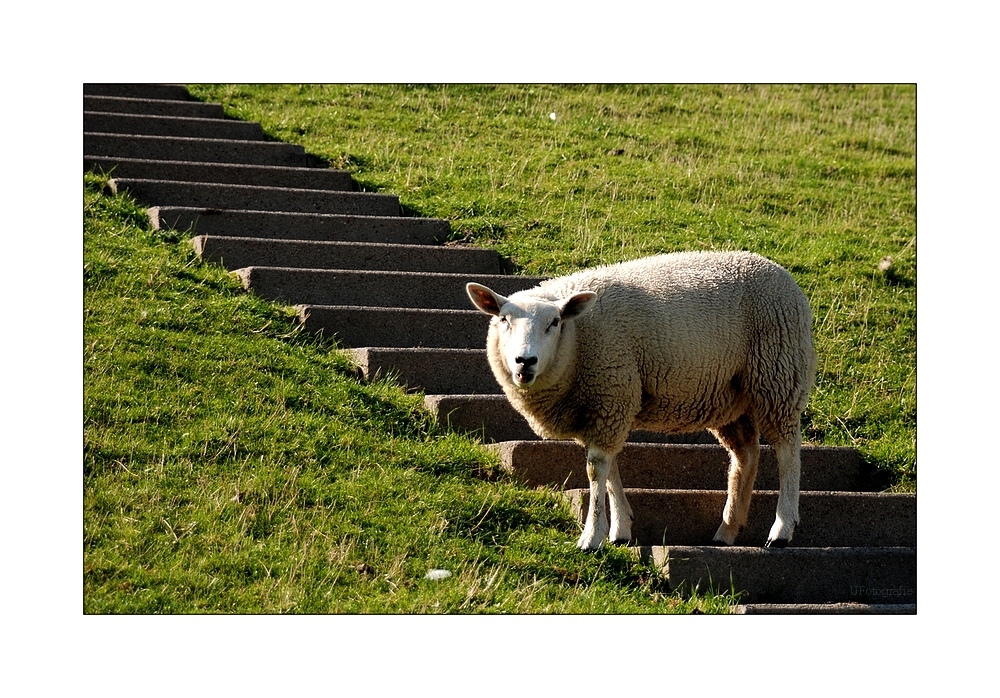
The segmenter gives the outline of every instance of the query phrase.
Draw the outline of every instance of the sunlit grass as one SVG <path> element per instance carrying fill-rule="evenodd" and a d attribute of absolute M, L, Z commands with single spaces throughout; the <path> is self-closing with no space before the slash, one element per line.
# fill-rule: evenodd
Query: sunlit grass
<path fill-rule="evenodd" d="M 913 489 L 916 478 L 916 93 L 913 85 L 759 85 L 607 86 L 199 85 L 191 88 L 202 99 L 221 102 L 233 115 L 260 122 L 271 135 L 296 143 L 352 172 L 365 187 L 398 194 L 410 213 L 450 219 L 455 238 L 500 250 L 529 274 L 550 274 L 667 251 L 695 249 L 750 249 L 777 260 L 792 272 L 811 300 L 819 362 L 818 385 L 805 415 L 805 437 L 815 443 L 858 446 L 900 488 Z M 892 258 L 887 271 L 878 268 L 885 257 Z"/>
<path fill-rule="evenodd" d="M 495 457 L 475 441 L 441 430 L 423 409 L 421 399 L 386 381 L 358 382 L 353 365 L 333 345 L 299 333 L 291 310 L 255 299 L 221 268 L 200 263 L 184 239 L 148 229 L 144 213 L 125 197 L 101 194 L 102 179 L 86 176 L 84 218 L 84 611 L 91 613 L 553 613 L 726 611 L 733 595 L 669 593 L 655 569 L 621 548 L 583 556 L 573 546 L 578 526 L 557 494 L 527 489 L 500 477 Z M 434 567 L 453 572 L 440 582 L 423 578 Z"/>

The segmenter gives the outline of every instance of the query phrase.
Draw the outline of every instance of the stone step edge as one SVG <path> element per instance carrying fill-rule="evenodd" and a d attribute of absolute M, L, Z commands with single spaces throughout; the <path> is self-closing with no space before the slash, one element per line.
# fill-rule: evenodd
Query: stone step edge
<path fill-rule="evenodd" d="M 485 316 L 477 311 L 343 305 L 299 304 L 294 306 L 299 324 L 308 332 L 340 337 L 345 346 L 378 348 L 386 352 L 404 350 L 408 348 L 473 349 L 483 350 L 488 322 Z M 424 392 L 437 392 L 430 386 L 423 386 Z M 497 387 L 490 392 L 499 392 L 501 388 Z"/>
<path fill-rule="evenodd" d="M 736 615 L 913 615 L 917 614 L 917 605 L 912 603 L 898 603 L 871 604 L 850 602 L 833 602 L 827 603 L 793 604 L 775 604 L 761 603 L 741 604 L 731 607 L 730 613 Z"/>
<path fill-rule="evenodd" d="M 522 447 L 529 447 L 534 448 L 541 444 L 552 444 L 556 447 L 574 446 L 580 449 L 585 448 L 573 440 L 545 439 L 547 440 L 511 440 L 492 443 L 488 447 L 505 455 L 513 455 L 513 452 Z M 640 443 L 628 442 L 624 448 L 658 448 L 684 450 L 694 449 L 699 450 L 725 452 L 724 448 L 720 443 L 698 444 L 674 443 Z M 802 449 L 815 451 L 822 450 L 831 453 L 839 451 L 855 456 L 860 455 L 860 451 L 853 447 L 814 445 L 803 444 Z M 773 448 L 769 445 L 761 443 L 761 451 L 773 451 Z"/>
<path fill-rule="evenodd" d="M 685 586 L 697 592 L 706 587 L 709 592 L 724 593 L 734 589 L 742 593 L 739 601 L 748 606 L 762 606 L 761 611 L 790 612 L 797 608 L 833 608 L 833 604 L 857 604 L 844 609 L 856 609 L 860 606 L 891 606 L 894 613 L 916 605 L 916 576 L 917 550 L 915 546 L 862 546 L 792 547 L 776 550 L 753 546 L 672 545 L 668 546 L 629 546 L 629 551 L 638 559 L 652 563 L 675 589 Z M 867 584 L 890 585 L 883 588 L 869 588 Z M 773 598 L 776 590 L 782 598 Z M 761 598 L 768 593 L 772 598 Z"/>
<path fill-rule="evenodd" d="M 901 499 L 910 498 L 916 501 L 916 494 L 903 492 L 878 492 L 851 490 L 820 490 L 802 489 L 799 494 L 810 496 L 834 497 L 845 496 L 863 496 L 868 498 L 889 497 Z M 700 488 L 653 488 L 623 487 L 627 496 L 632 493 L 643 494 L 662 494 L 666 495 L 678 493 L 689 495 L 705 494 L 714 497 L 725 495 L 725 488 L 718 489 Z M 589 500 L 589 488 L 567 488 L 559 493 L 564 497 L 569 500 L 585 497 Z M 754 495 L 778 496 L 779 491 L 775 489 L 754 488 Z M 646 446 L 653 446 L 659 444 L 638 444 Z"/>
<path fill-rule="evenodd" d="M 469 309 L 472 305 L 465 292 L 466 283 L 472 281 L 491 286 L 499 293 L 508 294 L 537 285 L 542 278 L 518 275 L 354 270 L 256 266 L 232 270 L 245 289 L 265 299 L 281 301 L 293 305 L 370 305 L 384 307 L 408 306 L 435 309 Z"/>
<path fill-rule="evenodd" d="M 356 347 L 343 349 L 357 368 L 360 376 L 369 381 L 390 377 L 407 392 L 422 392 L 430 382 L 437 389 L 458 386 L 468 390 L 471 386 L 484 391 L 493 389 L 495 382 L 488 370 L 484 353 L 479 350 L 462 348 L 382 347 Z M 483 371 L 470 379 L 463 374 L 479 366 Z"/>
<path fill-rule="evenodd" d="M 486 281 L 523 279 L 538 284 L 544 277 L 538 277 L 518 275 L 440 272 L 403 272 L 375 270 L 340 269 L 322 268 L 304 268 L 258 265 L 252 265 L 231 271 L 239 276 L 250 275 L 255 271 L 272 273 L 307 274 L 331 274 L 368 275 L 385 277 L 402 275 L 413 279 L 429 277 L 433 279 L 450 280 L 459 280 L 465 278 L 472 280 L 476 278 L 487 279 Z M 304 303 L 300 305 L 341 305 L 339 304 Z M 429 310 L 449 310 L 449 308 L 422 308 Z M 385 308 L 400 307 L 402 306 L 371 306 Z"/>
<path fill-rule="evenodd" d="M 83 152 L 88 155 L 210 162 L 281 165 L 327 168 L 329 164 L 295 144 L 262 140 L 240 140 L 216 138 L 124 134 L 84 131 Z"/>
<path fill-rule="evenodd" d="M 242 216 L 259 216 L 263 218 L 285 219 L 291 226 L 296 220 L 311 219 L 327 220 L 333 222 L 361 224 L 381 223 L 396 226 L 446 225 L 450 228 L 450 224 L 446 219 L 399 216 L 370 216 L 358 214 L 314 213 L 277 211 L 258 209 L 222 209 L 209 207 L 164 205 L 147 207 L 147 213 L 155 229 L 163 229 L 166 224 L 162 221 L 165 214 L 176 216 L 183 214 L 198 216 L 209 216 L 231 214 Z M 436 243 L 400 243 L 404 244 L 438 244 Z M 206 233 L 217 235 L 221 233 Z M 277 240 L 286 238 L 272 238 Z"/>
<path fill-rule="evenodd" d="M 252 236 L 198 234 L 188 239 L 195 251 L 203 260 L 223 265 L 228 269 L 275 265 L 296 268 L 349 269 L 359 271 L 402 271 L 428 273 L 503 274 L 509 267 L 496 251 L 484 248 L 450 246 L 435 244 L 407 244 L 384 242 L 313 240 L 307 239 L 280 239 Z M 485 314 L 477 313 L 483 320 L 483 329 L 487 326 Z M 484 331 L 482 345 L 486 345 Z"/>
<path fill-rule="evenodd" d="M 917 541 L 917 502 L 915 494 L 824 490 L 802 490 L 800 494 L 801 525 L 797 527 L 790 548 L 915 546 Z M 662 543 L 666 532 L 668 545 L 694 547 L 709 545 L 719 525 L 727 496 L 725 490 L 634 488 L 625 487 L 624 491 L 633 512 L 632 535 L 638 545 L 657 545 Z M 772 525 L 779 492 L 771 489 L 755 489 L 752 496 L 748 521 L 739 534 L 739 541 L 763 544 Z M 574 488 L 559 492 L 580 524 L 585 520 L 590 498 L 590 489 Z"/>
<path fill-rule="evenodd" d="M 148 139 L 160 141 L 181 141 L 195 145 L 202 143 L 213 145 L 225 144 L 243 147 L 258 147 L 263 146 L 268 148 L 285 149 L 303 154 L 306 152 L 303 146 L 282 141 L 253 140 L 220 138 L 142 134 L 131 134 L 97 131 L 85 131 L 83 135 L 85 140 L 88 136 L 107 137 L 124 140 L 143 139 Z"/>
<path fill-rule="evenodd" d="M 202 102 L 195 100 L 162 99 L 141 97 L 127 97 L 123 96 L 84 94 L 84 105 L 88 101 L 97 102 L 98 106 L 113 107 L 117 105 L 122 106 L 128 105 L 132 107 L 147 106 L 169 109 L 178 105 L 182 108 L 192 107 L 218 113 L 219 117 L 201 117 L 205 118 L 226 118 L 223 104 L 216 102 Z M 139 112 L 112 110 L 105 109 L 89 110 L 84 111 L 100 111 L 105 113 L 126 114 L 157 115 L 171 115 L 152 112 Z"/>
<path fill-rule="evenodd" d="M 470 317 L 483 314 L 477 310 L 447 309 L 403 307 L 377 306 L 347 305 L 312 304 L 295 304 L 294 309 L 304 312 L 313 309 L 333 308 L 360 311 L 381 312 L 400 312 L 425 314 L 429 316 L 437 314 L 459 314 Z M 469 349 L 474 349 L 479 347 L 442 347 L 442 349 L 460 348 Z M 399 349 L 407 347 L 393 347 L 393 349 Z M 411 245 L 399 245 L 408 248 Z M 384 244 L 382 243 L 366 243 L 370 244 Z M 348 245 L 357 243 L 344 243 Z M 483 352 L 486 348 L 480 348 Z M 385 271 L 383 270 L 371 270 L 375 271 Z"/>
<path fill-rule="evenodd" d="M 84 110 L 83 114 L 85 118 L 89 115 L 96 115 L 100 117 L 123 117 L 135 119 L 146 119 L 154 122 L 158 121 L 176 123 L 182 122 L 189 123 L 193 126 L 208 124 L 216 125 L 221 123 L 228 124 L 243 124 L 260 128 L 260 123 L 238 119 L 231 119 L 223 117 L 203 117 L 181 116 L 128 112 L 111 112 L 96 110 Z M 144 135 L 124 132 L 117 132 L 126 135 Z"/>
<path fill-rule="evenodd" d="M 282 187 L 178 180 L 114 177 L 107 180 L 106 188 L 113 193 L 126 192 L 144 205 L 174 205 L 229 210 L 244 209 L 255 206 L 270 210 L 309 213 L 332 213 L 393 216 L 401 215 L 399 199 L 396 195 L 369 192 L 292 187 Z"/>
<path fill-rule="evenodd" d="M 113 177 L 107 181 L 112 193 L 117 193 L 120 188 L 128 189 L 130 185 L 147 185 L 152 184 L 175 185 L 213 189 L 234 189 L 239 191 L 279 195 L 299 194 L 307 196 L 327 196 L 331 198 L 366 199 L 390 199 L 398 201 L 398 195 L 392 194 L 357 191 L 333 190 L 321 190 L 297 187 L 285 187 L 258 185 L 251 185 L 196 181 Z M 311 212 L 290 212 L 311 215 Z"/>
<path fill-rule="evenodd" d="M 538 441 L 542 440 L 530 429 L 524 417 L 516 411 L 503 394 L 447 393 L 427 392 L 424 397 L 424 407 L 434 414 L 440 423 L 456 431 L 477 435 L 489 444 L 507 441 Z M 718 444 L 717 440 L 706 430 L 689 434 L 653 434 L 649 432 L 633 431 L 628 442 L 673 443 L 695 443 Z"/>
<path fill-rule="evenodd" d="M 353 173 L 342 169 L 297 166 L 261 165 L 238 163 L 130 158 L 95 155 L 84 155 L 85 168 L 88 160 L 104 167 L 105 163 L 109 169 L 101 171 L 113 175 L 113 169 L 119 165 L 152 167 L 205 169 L 236 172 L 252 172 L 261 174 L 286 175 L 313 175 L 318 172 L 333 176 L 351 178 Z M 210 180 L 171 180 L 196 183 L 221 183 Z M 267 185 L 248 185 L 252 186 L 269 186 Z"/>
<path fill-rule="evenodd" d="M 441 355 L 446 356 L 450 355 L 468 357 L 480 357 L 486 352 L 472 348 L 450 348 L 428 347 L 388 347 L 364 346 L 362 347 L 355 347 L 345 348 L 344 351 L 358 355 L 365 353 L 378 352 L 387 352 L 396 354 L 405 352 L 414 355 Z M 491 447 L 498 444 L 490 444 Z"/>
<path fill-rule="evenodd" d="M 167 101 L 198 101 L 193 98 L 185 85 L 176 83 L 128 83 L 88 82 L 83 84 L 83 94 L 93 96 L 116 96 L 130 98 L 161 99 Z M 143 96 L 156 94 L 161 96 L 157 97 Z"/>
<path fill-rule="evenodd" d="M 83 115 L 94 114 L 133 117 L 153 118 L 186 119 L 201 121 L 211 121 L 215 122 L 224 121 L 234 123 L 260 124 L 258 122 L 246 121 L 242 119 L 234 119 L 223 116 L 215 117 L 179 116 L 167 114 L 160 114 L 144 112 L 124 111 L 101 109 L 84 109 Z M 206 107 L 210 109 L 223 107 L 218 103 L 177 100 L 163 100 L 119 97 L 100 95 L 85 95 L 85 99 L 116 100 L 123 103 L 127 102 L 137 106 L 143 103 L 150 103 L 162 106 L 176 104 L 181 104 L 187 106 L 194 105 Z"/>
<path fill-rule="evenodd" d="M 337 248 L 358 247 L 363 249 L 408 252 L 426 250 L 466 253 L 498 254 L 493 249 L 466 246 L 460 247 L 451 247 L 441 244 L 424 244 L 416 243 L 410 244 L 358 241 L 322 240 L 314 240 L 303 238 L 285 238 L 275 239 L 252 236 L 220 235 L 208 233 L 196 235 L 190 238 L 191 244 L 203 245 L 206 239 L 215 238 L 224 239 L 229 242 L 251 241 L 255 243 L 264 242 L 277 246 L 312 245 L 333 249 Z M 393 271 L 376 269 L 354 269 L 349 271 Z M 466 272 L 427 272 L 432 273 L 462 274 Z M 401 307 L 394 310 L 416 310 L 418 309 Z M 461 311 L 482 314 L 479 310 Z M 377 306 L 370 306 L 371 309 L 386 310 Z M 264 267 L 268 265 L 244 265 L 247 266 Z M 472 275 L 483 272 L 467 272 Z"/>
<path fill-rule="evenodd" d="M 721 444 L 696 444 L 629 441 L 617 457 L 625 486 L 636 489 L 664 487 L 666 483 L 676 483 L 675 487 L 726 491 L 729 465 L 729 454 Z M 559 440 L 512 440 L 487 444 L 488 448 L 499 455 L 502 470 L 533 486 L 548 486 L 561 483 L 565 489 L 577 489 L 588 486 L 585 470 L 585 448 L 573 441 Z M 863 491 L 868 482 L 862 471 L 860 454 L 856 449 L 824 446 L 804 446 L 802 452 L 802 471 L 803 491 Z M 760 466 L 756 478 L 758 492 L 777 487 L 777 465 L 771 446 L 762 445 Z M 643 432 L 636 432 L 636 438 L 642 438 Z"/>
<path fill-rule="evenodd" d="M 917 547 L 903 545 L 895 546 L 790 546 L 786 548 L 770 549 L 754 545 L 715 546 L 711 545 L 638 545 L 630 544 L 624 547 L 644 561 L 650 561 L 659 564 L 665 561 L 671 553 L 689 553 L 736 557 L 747 554 L 755 556 L 763 554 L 802 556 L 830 553 L 847 554 L 854 552 L 863 552 L 868 553 L 877 552 L 917 554 Z"/>
<path fill-rule="evenodd" d="M 446 356 L 480 358 L 482 354 L 480 350 L 465 348 L 408 347 L 386 347 L 364 346 L 362 347 L 352 347 L 344 348 L 343 351 L 358 360 L 379 352 L 386 352 L 392 354 L 406 353 L 415 356 Z"/>

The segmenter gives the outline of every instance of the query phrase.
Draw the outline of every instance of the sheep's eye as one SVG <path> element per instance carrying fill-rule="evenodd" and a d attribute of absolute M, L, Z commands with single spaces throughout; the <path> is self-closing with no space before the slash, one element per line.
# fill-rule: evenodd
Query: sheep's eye
<path fill-rule="evenodd" d="M 504 325 L 508 325 L 508 317 L 506 316 L 499 316 L 499 320 L 500 324 Z"/>
<path fill-rule="evenodd" d="M 559 327 L 560 320 L 557 316 L 552 322 L 549 327 L 549 330 Z"/>

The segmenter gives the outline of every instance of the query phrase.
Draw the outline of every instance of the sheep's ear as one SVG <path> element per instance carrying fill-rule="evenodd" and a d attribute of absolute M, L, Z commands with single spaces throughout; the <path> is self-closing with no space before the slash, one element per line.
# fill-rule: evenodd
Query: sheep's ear
<path fill-rule="evenodd" d="M 499 315 L 501 309 L 508 301 L 508 299 L 496 293 L 490 289 L 482 285 L 474 283 L 468 283 L 466 287 L 466 291 L 475 307 L 484 313 L 495 316 Z"/>
<path fill-rule="evenodd" d="M 591 310 L 597 298 L 597 293 L 588 291 L 583 291 L 559 302 L 562 320 L 567 320 L 585 314 Z"/>

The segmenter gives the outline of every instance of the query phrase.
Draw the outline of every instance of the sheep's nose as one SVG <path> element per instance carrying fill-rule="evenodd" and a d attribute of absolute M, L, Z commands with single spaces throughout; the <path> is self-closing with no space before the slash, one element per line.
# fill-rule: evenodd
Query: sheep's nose
<path fill-rule="evenodd" d="M 538 357 L 524 357 L 520 356 L 515 359 L 516 363 L 525 367 L 526 368 L 530 367 L 534 365 L 538 362 Z"/>

